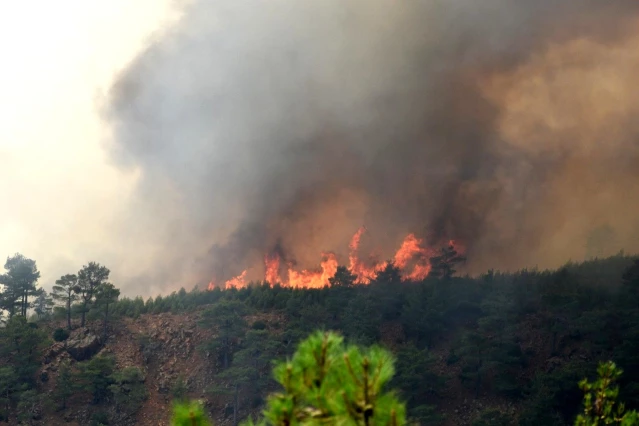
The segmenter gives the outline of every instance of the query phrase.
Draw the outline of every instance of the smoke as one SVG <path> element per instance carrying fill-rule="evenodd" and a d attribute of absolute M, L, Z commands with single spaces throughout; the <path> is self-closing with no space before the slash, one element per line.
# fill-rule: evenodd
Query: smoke
<path fill-rule="evenodd" d="M 467 247 L 468 271 L 540 265 L 551 267 L 570 259 L 584 258 L 592 232 L 607 226 L 616 238 L 604 252 L 639 249 L 639 199 L 634 196 L 639 188 L 639 89 L 639 1 L 543 0 L 528 2 L 513 0 L 414 0 L 410 1 L 360 0 L 234 0 L 214 1 L 196 0 L 185 6 L 180 23 L 161 34 L 119 76 L 104 106 L 104 116 L 114 131 L 109 149 L 119 167 L 138 170 L 141 176 L 135 204 L 118 229 L 146 251 L 152 267 L 142 276 L 168 287 L 231 277 L 250 266 L 249 278 L 261 279 L 263 256 L 275 250 L 304 267 L 317 266 L 321 251 L 334 250 L 344 261 L 350 237 L 362 225 L 369 227 L 368 248 L 388 257 L 406 234 L 413 231 L 435 245 L 454 237 Z"/>

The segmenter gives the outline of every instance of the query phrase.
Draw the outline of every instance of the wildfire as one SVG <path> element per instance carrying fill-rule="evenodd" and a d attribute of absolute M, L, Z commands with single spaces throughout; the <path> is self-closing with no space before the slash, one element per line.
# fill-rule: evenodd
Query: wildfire
<path fill-rule="evenodd" d="M 271 256 L 267 255 L 266 254 L 264 262 L 265 264 L 265 281 L 266 281 L 272 284 L 276 284 L 281 283 L 280 276 L 279 278 L 280 260 L 279 255 L 276 254 Z"/>
<path fill-rule="evenodd" d="M 388 262 L 380 262 L 374 261 L 367 265 L 359 258 L 358 254 L 360 242 L 363 235 L 366 231 L 366 227 L 361 227 L 352 238 L 349 247 L 350 251 L 349 256 L 349 271 L 356 276 L 356 283 L 361 284 L 367 284 L 374 279 L 379 272 L 386 268 Z"/>
<path fill-rule="evenodd" d="M 403 279 L 410 280 L 421 280 L 427 277 L 431 269 L 429 258 L 434 254 L 433 250 L 423 247 L 422 246 L 423 240 L 419 239 L 413 234 L 409 234 L 405 239 L 396 254 L 394 259 L 394 263 L 400 270 L 404 270 L 410 262 L 414 262 L 412 272 L 405 274 Z"/>
<path fill-rule="evenodd" d="M 336 255 L 332 253 L 322 253 L 322 260 L 317 270 L 296 270 L 293 264 L 288 264 L 286 270 L 286 280 L 280 275 L 282 260 L 279 254 L 274 253 L 264 256 L 264 280 L 271 285 L 279 284 L 283 286 L 297 288 L 321 288 L 330 285 L 330 280 L 335 274 L 339 265 Z M 400 269 L 403 280 L 421 280 L 427 277 L 432 268 L 429 259 L 438 253 L 431 248 L 425 247 L 422 239 L 418 238 L 413 234 L 409 234 L 404 240 L 392 259 L 393 265 Z M 362 227 L 353 236 L 349 245 L 349 262 L 348 269 L 356 278 L 356 284 L 368 284 L 383 270 L 388 266 L 388 262 L 371 259 L 364 261 L 359 256 L 360 242 L 367 229 Z M 226 289 L 247 287 L 248 283 L 245 279 L 249 270 L 244 270 L 241 274 L 225 282 L 224 286 Z M 450 247 L 461 253 L 465 249 L 453 240 L 448 241 Z M 207 289 L 212 290 L 217 286 L 212 280 Z"/>
<path fill-rule="evenodd" d="M 304 270 L 300 272 L 295 271 L 290 264 L 288 268 L 288 286 L 296 288 L 320 288 L 329 285 L 329 279 L 335 275 L 338 265 L 337 259 L 333 253 L 322 253 L 323 259 L 321 263 L 321 272 L 316 272 Z"/>

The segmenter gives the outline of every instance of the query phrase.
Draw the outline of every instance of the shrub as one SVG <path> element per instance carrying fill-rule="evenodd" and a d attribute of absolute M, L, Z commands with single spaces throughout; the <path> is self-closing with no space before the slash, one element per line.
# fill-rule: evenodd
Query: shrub
<path fill-rule="evenodd" d="M 66 329 L 60 328 L 58 328 L 54 331 L 53 335 L 53 339 L 58 342 L 64 341 L 68 339 L 70 334 Z"/>
<path fill-rule="evenodd" d="M 252 325 L 252 329 L 257 330 L 263 330 L 267 328 L 267 326 L 265 322 L 261 320 L 256 320 Z"/>

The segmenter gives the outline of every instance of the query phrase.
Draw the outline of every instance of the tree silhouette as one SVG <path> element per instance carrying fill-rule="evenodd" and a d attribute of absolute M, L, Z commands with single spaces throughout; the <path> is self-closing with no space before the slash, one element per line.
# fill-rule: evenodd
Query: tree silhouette
<path fill-rule="evenodd" d="M 466 259 L 464 256 L 457 252 L 454 246 L 451 244 L 446 247 L 441 248 L 439 254 L 430 258 L 430 263 L 432 267 L 429 276 L 447 280 L 451 278 L 456 272 L 456 265 L 465 261 Z"/>

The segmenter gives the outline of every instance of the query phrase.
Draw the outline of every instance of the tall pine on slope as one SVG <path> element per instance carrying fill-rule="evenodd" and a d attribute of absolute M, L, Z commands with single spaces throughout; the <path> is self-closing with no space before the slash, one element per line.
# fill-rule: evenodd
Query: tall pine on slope
<path fill-rule="evenodd" d="M 78 299 L 77 293 L 81 290 L 78 285 L 78 276 L 74 274 L 66 274 L 56 281 L 53 287 L 52 296 L 54 300 L 62 302 L 66 305 L 67 317 L 67 328 L 71 330 L 71 309 L 72 303 Z"/>
<path fill-rule="evenodd" d="M 85 317 L 87 310 L 87 305 L 93 301 L 96 291 L 100 285 L 107 281 L 111 270 L 95 262 L 90 262 L 89 264 L 84 266 L 78 273 L 78 285 L 80 297 L 82 302 L 81 327 L 84 327 L 85 323 Z"/>
<path fill-rule="evenodd" d="M 7 273 L 0 275 L 0 284 L 4 285 L 4 290 L 0 299 L 1 304 L 0 309 L 8 311 L 10 318 L 17 313 L 25 317 L 29 306 L 29 298 L 37 295 L 36 283 L 40 277 L 40 273 L 37 268 L 35 261 L 18 253 L 11 257 L 8 257 L 4 266 Z"/>

